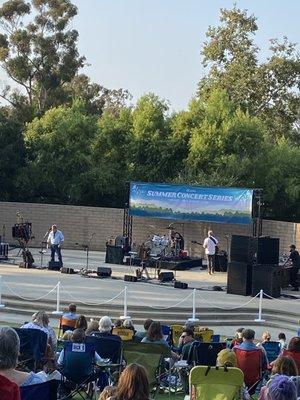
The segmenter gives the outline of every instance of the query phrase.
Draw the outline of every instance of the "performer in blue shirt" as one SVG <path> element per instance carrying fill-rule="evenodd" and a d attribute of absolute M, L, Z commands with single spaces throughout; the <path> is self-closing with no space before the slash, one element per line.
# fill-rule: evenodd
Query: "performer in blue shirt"
<path fill-rule="evenodd" d="M 62 264 L 61 246 L 64 240 L 64 237 L 61 231 L 57 229 L 57 225 L 52 225 L 51 230 L 48 236 L 47 242 L 51 245 L 51 261 L 54 261 L 55 257 L 55 253 L 57 253 L 58 259 L 61 264 Z"/>

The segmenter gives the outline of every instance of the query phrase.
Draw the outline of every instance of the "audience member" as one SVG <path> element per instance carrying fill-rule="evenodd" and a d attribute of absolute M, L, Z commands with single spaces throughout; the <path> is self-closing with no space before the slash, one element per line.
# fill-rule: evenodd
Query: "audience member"
<path fill-rule="evenodd" d="M 101 338 L 108 338 L 116 340 L 121 341 L 121 339 L 118 335 L 112 334 L 113 324 L 111 318 L 107 316 L 103 316 L 99 321 L 99 326 L 98 331 L 93 331 L 89 334 L 92 336 L 95 336 Z"/>
<path fill-rule="evenodd" d="M 98 331 L 99 329 L 99 322 L 95 320 L 90 320 L 90 323 L 89 321 L 88 326 L 86 330 L 86 335 L 90 335 L 93 331 Z"/>
<path fill-rule="evenodd" d="M 181 352 L 181 359 L 183 360 L 187 360 L 188 358 L 189 352 L 192 345 L 195 340 L 193 330 L 189 329 L 185 329 L 182 333 L 179 340 Z"/>
<path fill-rule="evenodd" d="M 283 375 L 277 375 L 272 379 L 268 387 L 267 388 L 267 397 L 265 397 L 269 400 L 297 400 L 296 387 L 294 383 L 287 376 Z"/>
<path fill-rule="evenodd" d="M 15 330 L 9 327 L 0 327 L 0 374 L 11 381 L 15 383 L 19 386 L 25 386 L 42 383 L 46 380 L 45 375 L 32 372 L 25 372 L 19 371 L 15 369 L 18 363 L 18 356 L 20 349 L 20 341 L 18 336 Z"/>
<path fill-rule="evenodd" d="M 275 374 L 290 376 L 297 376 L 298 374 L 298 369 L 296 364 L 294 360 L 290 357 L 284 356 L 280 356 L 282 357 L 277 358 L 274 363 L 272 369 L 272 375 L 277 375 Z"/>
<path fill-rule="evenodd" d="M 238 345 L 242 343 L 243 342 L 242 333 L 244 329 L 244 328 L 240 327 L 242 328 L 238 328 L 235 333 L 235 337 L 232 341 L 230 345 L 231 350 L 233 347 Z"/>
<path fill-rule="evenodd" d="M 117 387 L 115 392 L 111 398 L 113 400 L 149 400 L 150 391 L 148 378 L 146 369 L 142 366 L 138 364 L 129 364 L 124 370 L 121 374 L 118 383 Z"/>
<path fill-rule="evenodd" d="M 68 305 L 68 310 L 67 312 L 63 314 L 63 318 L 64 317 L 71 320 L 77 320 L 79 316 L 80 315 L 76 314 L 77 307 L 76 304 L 72 303 Z"/>
<path fill-rule="evenodd" d="M 282 332 L 278 334 L 278 340 L 280 344 L 281 350 L 282 351 L 286 349 L 287 349 L 286 335 Z"/>
<path fill-rule="evenodd" d="M 149 327 L 145 337 L 142 339 L 142 343 L 148 343 L 163 344 L 169 347 L 167 342 L 165 341 L 163 337 L 162 329 L 161 325 L 159 321 L 153 321 Z"/>
<path fill-rule="evenodd" d="M 244 329 L 242 333 L 243 342 L 240 344 L 234 347 L 233 350 L 238 349 L 249 351 L 257 350 L 262 352 L 262 364 L 261 366 L 263 371 L 267 370 L 268 362 L 266 354 L 266 353 L 263 347 L 258 347 L 254 344 L 255 332 L 254 330 L 250 329 Z"/>
<path fill-rule="evenodd" d="M 134 327 L 133 323 L 131 319 L 125 319 L 122 324 L 122 327 L 126 329 L 130 329 L 131 330 L 135 333 L 136 331 Z"/>
<path fill-rule="evenodd" d="M 143 326 L 144 327 L 144 331 L 137 331 L 135 335 L 135 337 L 136 339 L 141 341 L 145 336 L 146 338 L 147 332 L 150 326 L 153 321 L 152 319 L 146 319 Z"/>
<path fill-rule="evenodd" d="M 288 356 L 292 358 L 295 362 L 299 372 L 300 370 L 300 337 L 293 337 L 290 341 L 287 350 L 284 350 L 282 354 L 284 356 Z"/>
<path fill-rule="evenodd" d="M 83 315 L 79 315 L 77 320 L 76 321 L 75 325 L 75 329 L 83 329 L 85 332 L 87 329 L 87 321 L 85 316 Z M 71 338 L 73 331 L 71 330 L 66 330 L 62 338 L 64 340 L 71 340 Z"/>
<path fill-rule="evenodd" d="M 32 315 L 32 321 L 21 326 L 21 329 L 38 329 L 46 333 L 48 337 L 51 348 L 53 351 L 56 347 L 57 343 L 57 339 L 56 334 L 54 330 L 50 325 L 49 327 L 49 318 L 48 314 L 44 311 L 38 311 Z"/>
<path fill-rule="evenodd" d="M 117 328 L 122 327 L 123 321 L 121 318 L 117 318 L 119 319 L 116 319 L 114 323 L 114 327 Z"/>
<path fill-rule="evenodd" d="M 269 331 L 265 331 L 264 333 L 263 331 L 262 338 L 262 342 L 258 343 L 257 342 L 257 346 L 261 346 L 262 344 L 271 340 L 271 335 Z"/>

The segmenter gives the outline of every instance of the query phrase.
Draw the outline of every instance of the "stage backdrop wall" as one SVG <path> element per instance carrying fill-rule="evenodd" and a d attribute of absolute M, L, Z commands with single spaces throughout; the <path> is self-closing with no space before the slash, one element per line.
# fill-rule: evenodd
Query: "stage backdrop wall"
<path fill-rule="evenodd" d="M 16 214 L 19 210 L 33 225 L 33 231 L 35 238 L 31 243 L 31 247 L 38 247 L 45 233 L 52 224 L 56 223 L 65 235 L 65 247 L 72 249 L 78 248 L 75 243 L 84 244 L 92 233 L 95 233 L 91 249 L 105 251 L 105 241 L 111 236 L 115 237 L 123 232 L 123 209 L 46 204 L 6 202 L 0 202 L 0 236 L 5 230 L 5 242 L 16 243 L 11 236 L 11 227 L 15 224 L 17 219 Z M 212 229 L 220 241 L 222 249 L 230 248 L 231 234 L 251 235 L 251 226 L 243 225 L 219 224 L 200 222 L 177 222 L 174 227 L 184 235 L 186 247 L 193 256 L 203 255 L 202 246 L 190 244 L 192 239 L 202 243 L 208 229 Z M 280 252 L 288 251 L 289 244 L 294 243 L 300 248 L 300 224 L 278 221 L 263 220 L 263 234 L 280 238 Z M 145 240 L 149 234 L 163 234 L 167 233 L 166 227 L 173 221 L 167 220 L 133 217 L 133 241 L 138 243 Z"/>

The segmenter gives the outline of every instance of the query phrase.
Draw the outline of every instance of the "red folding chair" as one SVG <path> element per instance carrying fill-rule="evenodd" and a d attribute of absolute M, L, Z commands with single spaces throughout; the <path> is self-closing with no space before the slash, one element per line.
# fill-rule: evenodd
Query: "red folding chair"
<path fill-rule="evenodd" d="M 293 359 L 295 362 L 297 366 L 298 370 L 298 376 L 300 373 L 300 352 L 294 352 L 286 350 L 284 350 L 282 354 L 283 356 L 287 356 Z"/>
<path fill-rule="evenodd" d="M 262 350 L 258 348 L 253 350 L 246 350 L 238 348 L 232 349 L 235 351 L 237 359 L 237 367 L 243 371 L 244 375 L 244 380 L 245 384 L 248 389 L 250 395 L 254 393 L 257 386 L 262 379 Z"/>

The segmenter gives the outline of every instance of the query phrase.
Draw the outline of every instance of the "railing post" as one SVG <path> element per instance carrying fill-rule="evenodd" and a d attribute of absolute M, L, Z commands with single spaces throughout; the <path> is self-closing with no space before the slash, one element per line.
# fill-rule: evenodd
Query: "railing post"
<path fill-rule="evenodd" d="M 2 304 L 2 277 L 0 274 L 0 308 L 4 308 L 5 306 L 6 305 Z"/>
<path fill-rule="evenodd" d="M 124 291 L 124 305 L 123 316 L 120 317 L 120 319 L 130 319 L 132 318 L 128 315 L 127 314 L 127 286 L 125 286 Z"/>
<path fill-rule="evenodd" d="M 199 322 L 199 320 L 200 319 L 196 318 L 196 289 L 193 289 L 192 304 L 192 317 L 187 320 L 190 322 Z"/>
<path fill-rule="evenodd" d="M 56 289 L 57 289 L 56 304 L 56 310 L 51 313 L 54 315 L 59 315 L 59 316 L 63 314 L 62 310 L 61 312 L 60 309 L 60 281 L 58 281 Z"/>
<path fill-rule="evenodd" d="M 253 321 L 258 322 L 265 322 L 264 318 L 263 320 L 262 317 L 262 305 L 263 295 L 263 291 L 262 289 L 260 290 L 259 303 L 258 318 Z"/>

